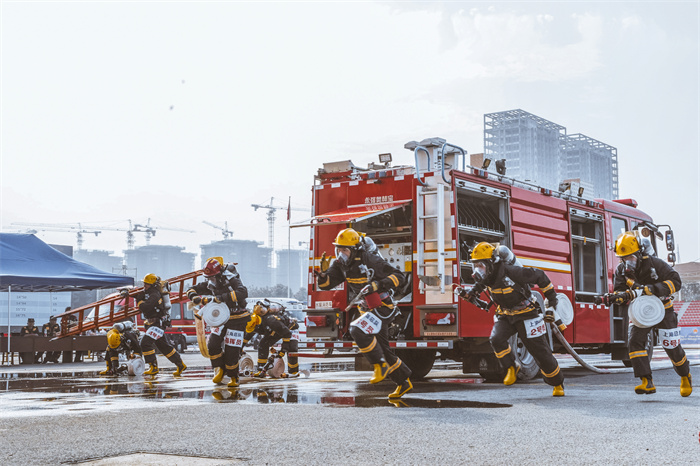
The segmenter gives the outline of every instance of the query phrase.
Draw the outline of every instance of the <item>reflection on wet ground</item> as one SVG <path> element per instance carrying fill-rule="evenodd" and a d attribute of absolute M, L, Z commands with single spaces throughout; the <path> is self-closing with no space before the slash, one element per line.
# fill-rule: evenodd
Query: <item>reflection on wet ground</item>
<path fill-rule="evenodd" d="M 97 372 L 63 373 L 42 372 L 34 373 L 0 374 L 0 403 L 3 407 L 0 417 L 35 415 L 54 415 L 75 411 L 127 409 L 165 401 L 264 404 L 286 403 L 319 405 L 335 407 L 466 408 L 499 408 L 512 406 L 507 404 L 474 402 L 463 399 L 469 385 L 482 383 L 483 379 L 475 378 L 436 377 L 424 382 L 414 382 L 415 389 L 399 401 L 389 402 L 387 395 L 393 387 L 391 383 L 375 385 L 367 384 L 367 375 L 342 368 L 340 371 L 313 373 L 308 378 L 290 379 L 261 379 L 243 378 L 239 389 L 229 390 L 226 385 L 212 385 L 212 370 L 188 370 L 183 377 L 175 378 L 169 373 L 162 373 L 156 376 L 110 378 L 99 376 Z"/>

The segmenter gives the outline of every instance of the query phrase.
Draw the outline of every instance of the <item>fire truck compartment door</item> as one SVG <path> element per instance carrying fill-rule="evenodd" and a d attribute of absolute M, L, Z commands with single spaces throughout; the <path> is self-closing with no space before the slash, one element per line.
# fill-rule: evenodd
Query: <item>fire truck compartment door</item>
<path fill-rule="evenodd" d="M 352 223 L 359 222 L 406 206 L 412 201 L 408 200 L 377 204 L 369 204 L 352 206 L 318 215 L 298 224 L 292 224 L 291 228 L 321 225 L 328 225 Z"/>

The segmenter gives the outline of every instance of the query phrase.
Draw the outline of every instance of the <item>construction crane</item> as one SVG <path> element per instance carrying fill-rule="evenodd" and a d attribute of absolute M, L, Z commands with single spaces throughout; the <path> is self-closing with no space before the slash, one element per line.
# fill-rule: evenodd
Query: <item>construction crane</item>
<path fill-rule="evenodd" d="M 224 222 L 224 227 L 217 225 L 207 221 L 203 221 L 202 223 L 203 223 L 217 229 L 221 230 L 225 240 L 233 236 L 233 231 L 229 230 L 228 227 L 227 222 Z"/>
<path fill-rule="evenodd" d="M 294 208 L 274 205 L 274 197 L 270 197 L 270 201 L 267 205 L 255 204 L 250 205 L 257 211 L 259 208 L 264 209 L 268 209 L 267 217 L 268 223 L 268 246 L 272 251 L 270 258 L 270 266 L 272 267 L 273 263 L 274 247 L 274 224 L 276 216 L 275 213 L 276 210 L 288 210 L 286 209 L 297 211 L 307 211 L 307 209 Z"/>
<path fill-rule="evenodd" d="M 102 232 L 101 230 L 89 229 L 83 228 L 79 223 L 75 224 L 60 224 L 38 223 L 33 223 L 17 222 L 10 225 L 28 227 L 26 231 L 33 234 L 42 231 L 61 232 L 76 233 L 77 249 L 81 251 L 84 240 L 83 234 L 88 233 L 97 236 Z"/>
<path fill-rule="evenodd" d="M 128 249 L 133 249 L 135 243 L 134 232 L 141 232 L 145 233 L 146 245 L 150 245 L 150 240 L 152 236 L 155 236 L 157 230 L 181 231 L 182 232 L 195 233 L 195 231 L 186 229 L 161 227 L 151 226 L 151 219 L 148 218 L 146 225 L 134 223 L 129 219 L 129 228 L 127 231 L 127 243 Z"/>

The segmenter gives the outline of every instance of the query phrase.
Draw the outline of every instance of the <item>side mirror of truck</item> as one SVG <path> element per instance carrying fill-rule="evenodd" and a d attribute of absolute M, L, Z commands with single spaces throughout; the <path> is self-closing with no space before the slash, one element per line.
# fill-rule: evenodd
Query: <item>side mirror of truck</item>
<path fill-rule="evenodd" d="M 667 262 L 672 263 L 670 264 L 675 265 L 676 260 L 676 256 L 674 252 L 670 252 L 667 257 Z"/>
<path fill-rule="evenodd" d="M 671 252 L 675 250 L 675 244 L 673 231 L 669 229 L 665 233 L 665 239 L 667 250 Z"/>

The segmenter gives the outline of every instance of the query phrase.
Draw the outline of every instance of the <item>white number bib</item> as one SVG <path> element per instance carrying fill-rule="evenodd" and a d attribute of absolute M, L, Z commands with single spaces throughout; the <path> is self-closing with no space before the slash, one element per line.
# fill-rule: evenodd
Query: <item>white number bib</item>
<path fill-rule="evenodd" d="M 680 343 L 681 333 L 679 328 L 673 329 L 658 329 L 659 336 L 659 340 L 662 345 L 665 349 L 672 349 L 678 347 Z"/>
<path fill-rule="evenodd" d="M 242 347 L 244 335 L 245 332 L 231 329 L 227 329 L 226 335 L 224 339 L 225 346 Z"/>
<path fill-rule="evenodd" d="M 378 334 L 381 328 L 382 322 L 377 316 L 370 312 L 367 312 L 351 323 L 351 326 L 357 327 L 362 331 L 367 334 Z"/>
<path fill-rule="evenodd" d="M 292 332 L 291 339 L 294 340 L 300 341 L 300 335 L 299 330 L 293 330 Z"/>
<path fill-rule="evenodd" d="M 538 316 L 538 317 L 524 321 L 525 329 L 527 334 L 527 338 L 536 338 L 546 334 L 546 324 L 544 321 L 543 316 Z"/>
<path fill-rule="evenodd" d="M 161 338 L 164 334 L 164 330 L 160 328 L 153 326 L 146 331 L 146 335 L 155 340 L 157 340 Z"/>
<path fill-rule="evenodd" d="M 219 336 L 221 335 L 221 332 L 223 327 L 219 326 L 220 327 L 211 327 L 211 329 L 210 329 L 212 334 Z"/>

